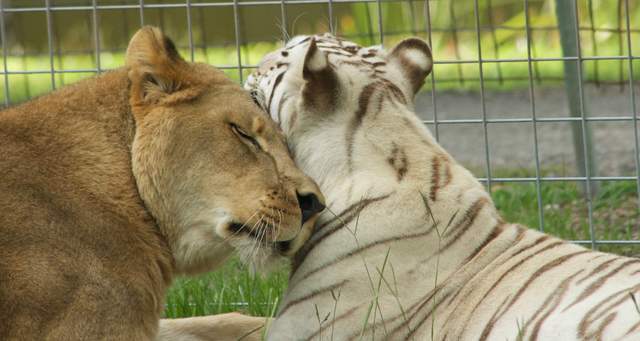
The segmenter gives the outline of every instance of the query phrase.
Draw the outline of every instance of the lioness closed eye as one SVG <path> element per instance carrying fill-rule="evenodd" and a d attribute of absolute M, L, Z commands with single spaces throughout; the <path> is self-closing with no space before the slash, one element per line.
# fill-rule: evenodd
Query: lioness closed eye
<path fill-rule="evenodd" d="M 171 41 L 154 28 L 144 27 L 132 38 L 125 57 L 127 66 L 78 83 L 0 113 L 0 288 L 0 339 L 102 340 L 107 339 L 137 340 L 154 338 L 166 289 L 175 273 L 194 273 L 215 268 L 236 249 L 260 260 L 294 252 L 309 234 L 315 216 L 323 207 L 323 199 L 316 185 L 294 166 L 281 134 L 241 88 L 209 65 L 184 62 Z"/>

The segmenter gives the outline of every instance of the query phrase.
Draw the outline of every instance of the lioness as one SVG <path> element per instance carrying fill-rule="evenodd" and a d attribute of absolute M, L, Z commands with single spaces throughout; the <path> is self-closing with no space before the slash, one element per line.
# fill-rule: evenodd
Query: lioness
<path fill-rule="evenodd" d="M 174 275 L 197 273 L 217 267 L 236 249 L 256 248 L 262 252 L 251 252 L 262 258 L 291 253 L 305 239 L 316 215 L 323 207 L 323 199 L 316 185 L 293 165 L 280 132 L 242 89 L 210 65 L 184 62 L 171 41 L 156 28 L 144 27 L 133 36 L 126 53 L 126 67 L 91 78 L 0 113 L 0 340 L 50 339 L 61 340 L 141 340 L 154 338 L 163 305 L 163 296 Z M 244 319 L 238 328 L 248 328 Z M 233 323 L 224 327 L 234 329 Z"/>

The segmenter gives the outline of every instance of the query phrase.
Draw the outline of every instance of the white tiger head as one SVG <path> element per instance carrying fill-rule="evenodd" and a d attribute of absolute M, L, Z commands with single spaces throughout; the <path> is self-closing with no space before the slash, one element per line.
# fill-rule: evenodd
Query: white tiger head
<path fill-rule="evenodd" d="M 377 115 L 382 111 L 389 112 L 391 108 L 413 108 L 413 98 L 424 82 L 432 67 L 432 59 L 430 49 L 424 41 L 414 38 L 404 40 L 387 52 L 378 47 L 363 47 L 328 34 L 311 36 L 298 36 L 289 41 L 284 47 L 265 56 L 254 73 L 250 75 L 245 85 L 255 100 L 280 126 L 286 135 L 289 145 L 297 164 L 323 187 L 322 174 L 338 174 L 335 168 L 323 169 L 317 165 L 329 167 L 350 167 L 351 158 L 350 151 L 345 149 L 344 137 L 354 135 L 348 129 L 355 130 L 365 116 Z M 319 151 L 320 146 L 332 149 L 331 156 Z M 320 154 L 325 158 L 330 157 L 334 160 L 318 160 Z"/>

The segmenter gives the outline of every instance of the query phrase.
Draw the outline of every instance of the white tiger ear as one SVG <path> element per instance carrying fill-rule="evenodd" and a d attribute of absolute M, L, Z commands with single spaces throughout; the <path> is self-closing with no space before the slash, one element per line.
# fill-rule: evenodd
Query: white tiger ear
<path fill-rule="evenodd" d="M 305 105 L 311 108 L 323 110 L 329 110 L 333 109 L 338 99 L 338 80 L 337 75 L 331 65 L 326 54 L 318 47 L 315 38 L 311 37 L 304 61 L 302 75 L 305 82 L 302 92 Z"/>
<path fill-rule="evenodd" d="M 418 92 L 424 83 L 425 79 L 431 71 L 433 63 L 431 51 L 426 42 L 417 38 L 410 38 L 402 41 L 394 47 L 389 56 L 389 61 L 394 62 L 401 68 L 411 84 L 414 94 Z"/>

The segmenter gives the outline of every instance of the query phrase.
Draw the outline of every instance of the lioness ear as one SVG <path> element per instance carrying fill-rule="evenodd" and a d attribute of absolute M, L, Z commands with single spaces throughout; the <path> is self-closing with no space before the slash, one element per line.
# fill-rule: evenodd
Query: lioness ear
<path fill-rule="evenodd" d="M 318 48 L 315 38 L 313 36 L 310 40 L 308 49 L 306 53 L 302 72 L 305 83 L 302 94 L 303 94 L 304 103 L 310 108 L 319 109 L 324 111 L 333 109 L 338 99 L 338 77 L 331 65 L 326 54 Z"/>
<path fill-rule="evenodd" d="M 158 103 L 169 95 L 178 91 L 188 83 L 188 74 L 185 70 L 187 64 L 177 51 L 173 42 L 156 27 L 146 26 L 136 32 L 130 41 L 125 57 L 126 65 L 129 69 L 129 77 L 131 84 L 130 100 L 133 108 Z"/>
<path fill-rule="evenodd" d="M 425 79 L 431 71 L 433 63 L 431 51 L 426 42 L 417 38 L 410 38 L 402 41 L 394 47 L 389 56 L 389 62 L 395 62 L 401 68 L 405 75 L 409 80 L 414 94 L 418 92 L 424 83 Z"/>

